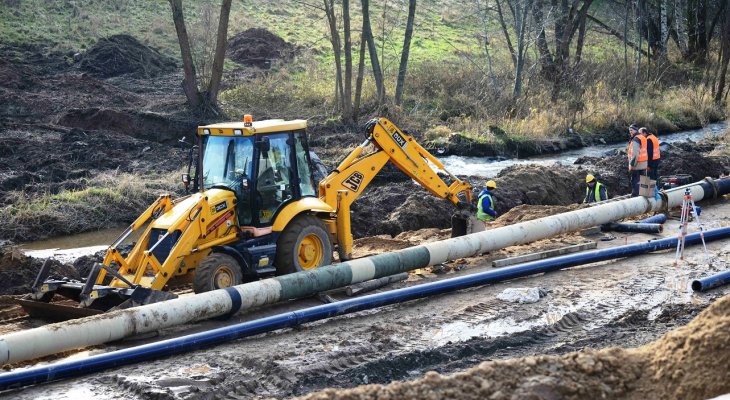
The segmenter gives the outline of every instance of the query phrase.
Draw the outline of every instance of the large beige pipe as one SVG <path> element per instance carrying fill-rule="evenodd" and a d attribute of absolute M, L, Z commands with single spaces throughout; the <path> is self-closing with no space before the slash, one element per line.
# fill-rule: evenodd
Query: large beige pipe
<path fill-rule="evenodd" d="M 324 267 L 311 271 L 296 273 L 200 294 L 66 322 L 53 324 L 0 336 L 0 364 L 13 363 L 74 349 L 97 345 L 134 335 L 158 330 L 198 320 L 212 318 L 284 300 L 310 296 L 319 292 L 456 259 L 480 254 L 514 245 L 523 244 L 565 233 L 579 230 L 655 210 L 664 210 L 665 201 L 637 197 L 621 201 L 613 202 L 459 237 Z M 722 195 L 730 190 L 730 178 L 724 180 L 701 182 L 690 185 L 695 200 L 700 201 L 708 193 L 715 194 L 714 188 L 720 186 Z M 684 190 L 680 188 L 667 192 L 665 197 L 669 207 L 681 206 Z"/>

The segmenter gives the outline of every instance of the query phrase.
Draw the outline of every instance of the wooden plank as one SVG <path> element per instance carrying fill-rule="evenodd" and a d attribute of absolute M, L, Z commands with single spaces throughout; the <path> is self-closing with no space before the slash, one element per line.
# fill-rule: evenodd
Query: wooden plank
<path fill-rule="evenodd" d="M 573 253 L 596 248 L 598 242 L 592 241 L 589 242 L 573 245 L 556 249 L 512 257 L 493 261 L 492 263 L 492 267 L 497 268 L 532 261 L 553 257 L 566 254 Z"/>

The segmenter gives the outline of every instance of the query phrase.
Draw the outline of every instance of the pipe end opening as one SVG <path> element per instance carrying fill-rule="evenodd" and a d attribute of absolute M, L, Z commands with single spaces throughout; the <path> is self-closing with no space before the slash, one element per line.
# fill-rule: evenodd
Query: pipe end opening
<path fill-rule="evenodd" d="M 702 283 L 698 280 L 694 280 L 691 285 L 692 290 L 695 291 L 702 291 Z"/>

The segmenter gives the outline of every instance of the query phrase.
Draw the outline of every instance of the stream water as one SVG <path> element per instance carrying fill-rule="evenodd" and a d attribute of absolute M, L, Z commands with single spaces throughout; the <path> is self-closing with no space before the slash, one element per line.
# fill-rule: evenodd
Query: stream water
<path fill-rule="evenodd" d="M 550 165 L 557 163 L 569 165 L 581 156 L 600 156 L 614 149 L 623 148 L 623 143 L 591 146 L 575 150 L 541 156 L 519 159 L 449 156 L 441 158 L 447 170 L 454 174 L 461 175 L 474 175 L 486 177 L 494 177 L 503 169 L 509 166 L 517 164 L 531 164 Z M 27 255 L 39 258 L 53 257 L 62 262 L 69 262 L 81 256 L 95 253 L 105 249 L 110 244 L 122 233 L 125 228 L 120 227 L 60 237 L 23 244 L 19 246 Z M 661 136 L 660 141 L 669 143 L 690 140 L 698 141 L 704 138 L 717 136 L 728 127 L 728 121 L 718 122 L 701 129 L 680 132 Z M 131 236 L 126 242 L 134 240 Z"/>
<path fill-rule="evenodd" d="M 556 164 L 571 165 L 579 158 L 585 156 L 601 156 L 615 149 L 621 149 L 625 147 L 626 143 L 616 143 L 612 144 L 590 146 L 574 150 L 520 159 L 511 159 L 505 158 L 448 156 L 440 158 L 448 171 L 456 175 L 495 177 L 503 169 L 512 165 L 527 164 L 550 165 Z M 700 129 L 659 136 L 659 141 L 669 143 L 685 141 L 698 141 L 702 139 L 716 136 L 722 133 L 728 126 L 728 121 L 717 122 Z"/>

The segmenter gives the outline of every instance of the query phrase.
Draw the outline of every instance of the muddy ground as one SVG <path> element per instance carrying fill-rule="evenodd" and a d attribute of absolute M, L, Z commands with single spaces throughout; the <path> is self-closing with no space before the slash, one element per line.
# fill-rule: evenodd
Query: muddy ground
<path fill-rule="evenodd" d="M 287 398 L 330 388 L 352 388 L 363 384 L 371 385 L 344 392 L 328 390 L 314 398 L 470 398 L 581 398 L 596 396 L 640 398 L 651 390 L 671 396 L 681 392 L 684 399 L 705 398 L 730 390 L 727 380 L 705 369 L 702 354 L 727 354 L 727 338 L 712 336 L 726 334 L 727 298 L 712 309 L 713 314 L 725 313 L 721 319 L 695 323 L 642 350 L 600 350 L 612 346 L 629 348 L 647 345 L 672 330 L 687 324 L 715 300 L 730 293 L 728 286 L 699 295 L 690 290 L 691 279 L 729 268 L 730 243 L 726 240 L 708 244 L 713 265 L 705 263 L 701 248 L 689 247 L 686 261 L 673 267 L 674 252 L 667 251 L 614 261 L 608 261 L 363 312 L 262 335 L 159 360 L 124 367 L 76 379 L 4 393 L 18 399 L 52 396 L 59 399 L 84 397 L 170 399 L 225 398 Z M 412 272 L 408 280 L 392 285 L 388 290 L 491 269 L 491 261 L 506 256 L 602 238 L 572 234 L 528 245 L 513 247 L 479 257 L 457 260 L 435 270 L 429 268 Z M 312 297 L 260 309 L 225 322 L 209 321 L 160 332 L 157 337 L 137 338 L 91 350 L 89 355 L 322 303 Z M 448 230 L 430 230 L 403 233 L 395 238 L 383 236 L 360 239 L 355 244 L 358 256 L 448 237 Z M 523 304 L 505 302 L 496 298 L 505 288 L 541 288 L 548 294 L 535 303 Z M 706 228 L 730 225 L 730 203 L 725 200 L 703 205 Z M 612 242 L 599 241 L 599 248 L 649 240 L 657 236 L 617 234 Z M 552 210 L 524 206 L 511 211 L 513 220 L 521 209 L 527 217 Z M 665 236 L 675 233 L 677 220 L 668 221 Z M 716 358 L 714 372 L 722 374 L 723 358 Z M 329 293 L 335 300 L 347 298 L 342 292 Z M 18 327 L 30 327 L 30 321 L 14 322 Z M 700 353 L 690 352 L 689 344 Z M 432 390 L 443 390 L 430 397 Z M 406 381 L 383 387 L 394 381 Z"/>

